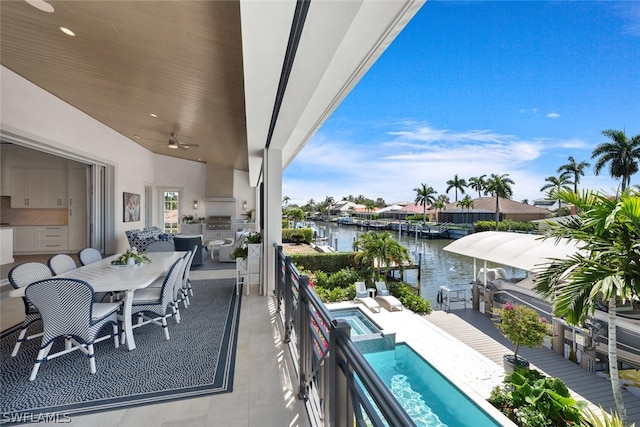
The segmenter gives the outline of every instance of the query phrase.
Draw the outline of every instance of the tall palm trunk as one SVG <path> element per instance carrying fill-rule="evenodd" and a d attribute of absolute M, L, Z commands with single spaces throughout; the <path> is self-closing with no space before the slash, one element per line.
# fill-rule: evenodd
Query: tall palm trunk
<path fill-rule="evenodd" d="M 500 230 L 499 229 L 499 225 L 498 227 L 499 221 L 499 197 L 500 196 L 496 195 L 496 231 Z"/>
<path fill-rule="evenodd" d="M 627 414 L 621 392 L 619 377 L 617 353 L 616 317 L 616 300 L 614 295 L 609 300 L 608 304 L 609 308 L 608 317 L 608 347 L 609 369 L 610 379 L 615 403 L 618 414 L 624 426 L 628 426 Z"/>

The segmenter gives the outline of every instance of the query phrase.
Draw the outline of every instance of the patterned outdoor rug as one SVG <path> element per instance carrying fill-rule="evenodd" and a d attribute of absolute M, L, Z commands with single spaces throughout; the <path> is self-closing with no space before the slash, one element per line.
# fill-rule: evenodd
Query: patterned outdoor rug
<path fill-rule="evenodd" d="M 170 340 L 166 341 L 161 327 L 151 324 L 134 330 L 137 349 L 130 352 L 122 346 L 115 350 L 112 340 L 106 340 L 95 345 L 97 374 L 90 375 L 87 356 L 78 351 L 42 363 L 35 381 L 28 381 L 40 343 L 40 337 L 24 343 L 15 359 L 10 357 L 18 332 L 15 327 L 0 334 L 0 352 L 2 359 L 0 370 L 0 394 L 1 424 L 24 420 L 26 413 L 34 421 L 38 414 L 75 414 L 99 411 L 232 391 L 241 298 L 236 297 L 234 279 L 192 281 L 194 296 L 188 309 L 180 309 L 182 320 L 178 325 L 173 318 L 168 319 Z M 29 334 L 34 333 L 36 327 L 32 324 Z"/>

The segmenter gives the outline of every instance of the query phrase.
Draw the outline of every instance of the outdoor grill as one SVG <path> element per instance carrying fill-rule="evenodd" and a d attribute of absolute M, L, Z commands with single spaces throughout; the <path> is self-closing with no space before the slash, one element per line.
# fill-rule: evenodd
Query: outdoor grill
<path fill-rule="evenodd" d="M 207 230 L 231 230 L 231 216 L 209 216 L 207 223 Z"/>

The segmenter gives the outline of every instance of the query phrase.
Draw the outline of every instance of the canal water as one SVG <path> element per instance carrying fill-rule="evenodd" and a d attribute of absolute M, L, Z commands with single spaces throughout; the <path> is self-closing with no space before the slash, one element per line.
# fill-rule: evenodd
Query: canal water
<path fill-rule="evenodd" d="M 417 270 L 405 270 L 404 275 L 404 281 L 414 286 L 419 286 L 421 296 L 425 299 L 430 301 L 433 309 L 440 309 L 437 303 L 437 293 L 440 286 L 469 285 L 474 277 L 473 259 L 445 251 L 442 249 L 453 241 L 449 239 L 423 239 L 413 236 L 401 235 L 396 231 L 389 231 L 393 237 L 409 250 L 410 255 L 416 264 L 420 259 L 421 269 L 421 276 L 419 284 Z M 368 229 L 355 225 L 346 225 L 333 222 L 317 222 L 316 226 L 320 228 L 324 227 L 323 231 L 329 245 L 340 251 L 352 251 L 355 239 Z M 488 263 L 488 267 L 504 267 L 508 277 L 524 277 L 526 273 L 521 270 L 505 266 Z M 483 261 L 477 260 L 477 268 L 482 268 Z"/>

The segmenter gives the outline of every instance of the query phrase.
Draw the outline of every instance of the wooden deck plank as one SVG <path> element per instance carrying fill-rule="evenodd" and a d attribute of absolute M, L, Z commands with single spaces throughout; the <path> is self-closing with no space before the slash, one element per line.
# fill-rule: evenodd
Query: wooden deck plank
<path fill-rule="evenodd" d="M 472 348 L 497 364 L 502 365 L 502 355 L 513 352 L 512 345 L 499 331 L 488 316 L 469 308 L 449 311 L 435 311 L 423 317 L 428 321 L 461 342 Z M 539 349 L 521 348 L 519 354 L 526 358 L 536 368 L 548 375 L 562 379 L 570 390 L 573 396 L 589 402 L 589 406 L 593 408 L 600 405 L 609 412 L 615 408 L 610 382 L 606 379 L 582 369 L 579 365 L 547 349 Z M 629 421 L 640 426 L 640 398 L 624 390 L 622 392 Z"/>

